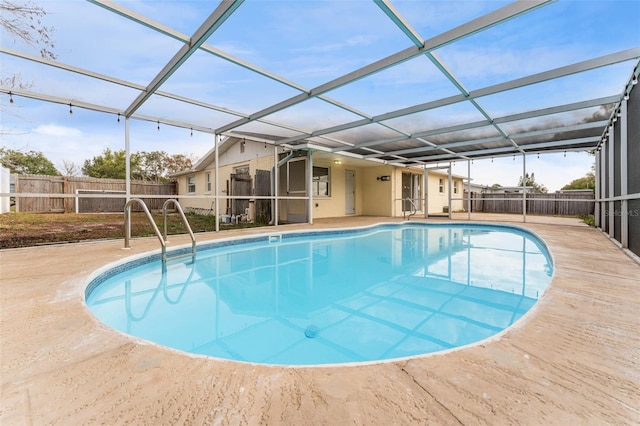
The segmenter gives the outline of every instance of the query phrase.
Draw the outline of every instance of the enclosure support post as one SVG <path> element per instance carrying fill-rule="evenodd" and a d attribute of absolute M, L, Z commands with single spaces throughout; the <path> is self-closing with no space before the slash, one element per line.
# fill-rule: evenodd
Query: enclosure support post
<path fill-rule="evenodd" d="M 274 210 L 273 208 L 274 213 L 273 222 L 274 226 L 278 227 L 279 209 L 278 191 L 279 183 L 279 169 L 278 152 L 277 145 L 274 145 L 274 172 L 275 170 L 274 177 Z"/>
<path fill-rule="evenodd" d="M 307 181 L 307 194 L 308 198 L 307 202 L 308 218 L 308 223 L 313 225 L 313 150 L 308 150 L 308 167 L 307 174 L 308 172 Z"/>
<path fill-rule="evenodd" d="M 451 162 L 449 162 L 448 173 L 448 218 L 451 219 L 452 217 L 452 167 Z"/>
<path fill-rule="evenodd" d="M 600 205 L 601 205 L 600 201 L 601 195 L 600 187 L 601 177 L 600 175 L 601 171 L 600 164 L 601 158 L 601 154 L 599 150 L 596 150 L 595 155 L 595 194 L 594 215 L 595 225 L 597 228 L 601 228 Z"/>
<path fill-rule="evenodd" d="M 126 196 L 125 206 L 128 205 L 131 200 L 131 152 L 129 144 L 129 117 L 125 117 L 124 121 L 124 182 L 125 198 Z M 126 214 L 126 207 L 125 209 L 124 236 L 125 248 L 129 248 L 129 237 L 131 234 L 131 213 Z"/>
<path fill-rule="evenodd" d="M 526 172 L 526 155 L 523 151 L 522 158 L 523 170 L 522 179 L 523 185 L 522 183 L 523 189 L 522 207 L 523 217 L 523 223 L 526 223 L 526 195 L 527 191 Z"/>
<path fill-rule="evenodd" d="M 468 219 L 470 222 L 471 218 L 471 190 L 470 186 L 471 176 L 471 161 L 469 158 L 467 161 L 468 176 L 467 174 L 467 207 Z"/>
<path fill-rule="evenodd" d="M 606 199 L 607 195 L 607 188 L 606 184 L 608 180 L 608 176 L 606 174 L 607 167 L 606 166 L 606 150 L 608 149 L 609 139 L 607 135 L 604 140 L 600 157 L 600 199 Z M 606 201 L 601 201 L 600 205 L 601 207 L 601 215 L 600 213 L 601 223 L 600 228 L 603 232 L 607 225 L 607 205 Z"/>
<path fill-rule="evenodd" d="M 130 173 L 131 169 L 130 162 L 130 119 L 125 117 L 125 182 L 126 202 L 130 201 L 131 195 L 131 190 L 130 192 L 131 184 L 131 180 Z"/>
<path fill-rule="evenodd" d="M 425 165 L 423 168 L 424 191 L 424 218 L 428 220 L 428 194 L 429 190 L 428 177 L 428 170 Z"/>
<path fill-rule="evenodd" d="M 214 134 L 214 152 L 215 174 L 215 194 L 214 198 L 215 202 L 215 223 L 216 221 L 215 231 L 218 232 L 220 231 L 219 225 L 220 221 L 219 196 L 219 161 L 218 144 L 219 136 L 216 134 Z"/>
<path fill-rule="evenodd" d="M 620 173 L 621 191 L 620 195 L 624 198 L 628 193 L 628 162 L 627 158 L 628 152 L 628 136 L 627 131 L 628 121 L 627 100 L 622 100 L 620 107 L 620 112 L 621 116 L 619 122 L 621 131 L 620 134 L 621 139 L 620 144 Z M 621 202 L 621 218 L 621 244 L 623 248 L 628 248 L 629 230 L 628 200 L 625 198 Z"/>
<path fill-rule="evenodd" d="M 614 196 L 614 182 L 615 177 L 614 162 L 614 150 L 615 140 L 614 127 L 612 124 L 609 128 L 609 136 L 608 159 L 608 171 L 607 175 L 608 183 L 608 197 L 610 201 L 608 203 L 609 207 L 608 230 L 609 237 L 614 237 L 614 229 L 615 225 L 614 221 L 615 217 L 614 213 L 614 202 L 612 199 Z"/>

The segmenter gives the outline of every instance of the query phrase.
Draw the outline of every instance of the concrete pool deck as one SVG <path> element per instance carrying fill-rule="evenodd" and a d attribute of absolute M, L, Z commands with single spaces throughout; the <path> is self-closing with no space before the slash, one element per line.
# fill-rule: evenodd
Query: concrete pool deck
<path fill-rule="evenodd" d="M 555 259 L 555 273 L 549 288 L 529 314 L 500 337 L 469 348 L 401 361 L 349 367 L 291 368 L 244 364 L 181 353 L 112 330 L 95 319 L 83 303 L 87 276 L 104 265 L 133 255 L 159 248 L 156 238 L 133 239 L 131 250 L 122 250 L 123 240 L 118 240 L 0 250 L 0 370 L 1 390 L 0 425 L 43 424 L 250 424 L 318 425 L 477 424 L 640 424 L 640 266 L 627 256 L 603 234 L 572 219 L 536 217 L 523 225 L 545 239 Z M 352 226 L 394 221 L 388 218 L 355 217 L 318 220 L 312 225 L 287 225 L 279 230 Z M 263 231 L 249 230 L 196 234 L 199 241 L 275 230 L 271 228 Z M 486 215 L 472 218 L 513 223 L 521 217 Z M 172 237 L 170 246 L 187 243 L 187 236 Z"/>

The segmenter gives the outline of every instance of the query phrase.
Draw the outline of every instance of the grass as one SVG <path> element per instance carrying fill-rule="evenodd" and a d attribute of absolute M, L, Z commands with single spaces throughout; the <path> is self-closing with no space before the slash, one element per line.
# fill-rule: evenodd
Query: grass
<path fill-rule="evenodd" d="M 591 214 L 582 214 L 578 216 L 583 222 L 592 227 L 596 226 L 596 218 Z"/>
<path fill-rule="evenodd" d="M 595 218 L 593 215 L 587 214 L 582 214 L 584 215 L 579 215 L 579 218 L 586 224 L 592 227 L 595 227 Z"/>

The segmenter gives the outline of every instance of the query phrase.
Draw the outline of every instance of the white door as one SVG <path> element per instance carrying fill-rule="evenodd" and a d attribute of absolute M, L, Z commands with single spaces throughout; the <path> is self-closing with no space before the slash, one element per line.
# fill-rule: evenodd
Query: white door
<path fill-rule="evenodd" d="M 350 170 L 345 170 L 345 214 L 355 214 L 355 172 Z"/>

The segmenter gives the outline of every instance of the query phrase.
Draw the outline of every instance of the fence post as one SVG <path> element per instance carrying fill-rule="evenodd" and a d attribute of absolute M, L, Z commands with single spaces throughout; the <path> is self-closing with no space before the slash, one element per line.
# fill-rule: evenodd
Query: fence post
<path fill-rule="evenodd" d="M 0 165 L 0 192 L 5 193 L 10 193 L 10 171 Z M 2 214 L 10 211 L 10 196 L 4 197 L 0 197 L 0 214 Z"/>

